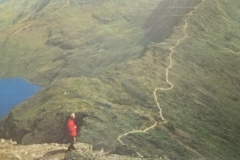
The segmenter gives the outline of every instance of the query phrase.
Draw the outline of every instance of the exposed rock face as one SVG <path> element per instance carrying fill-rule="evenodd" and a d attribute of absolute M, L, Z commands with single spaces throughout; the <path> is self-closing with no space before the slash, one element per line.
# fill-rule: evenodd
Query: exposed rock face
<path fill-rule="evenodd" d="M 0 155 L 1 159 L 12 160 L 34 160 L 47 159 L 45 160 L 56 159 L 63 160 L 65 156 L 66 152 L 67 145 L 63 144 L 52 144 L 54 143 L 48 144 L 43 144 L 23 145 L 19 145 L 15 142 L 10 140 L 5 140 L 1 139 L 0 146 Z"/>
<path fill-rule="evenodd" d="M 113 160 L 111 159 L 120 160 L 139 160 L 143 158 L 120 156 L 115 154 L 111 154 L 107 153 L 102 150 L 101 152 L 96 151 L 92 151 L 91 146 L 86 144 L 80 143 L 76 143 L 75 146 L 77 149 L 74 151 L 67 151 L 67 144 L 60 144 L 54 143 L 48 144 L 44 144 L 22 145 L 18 145 L 16 142 L 7 140 L 1 139 L 0 144 L 0 159 L 3 160 L 94 160 Z"/>

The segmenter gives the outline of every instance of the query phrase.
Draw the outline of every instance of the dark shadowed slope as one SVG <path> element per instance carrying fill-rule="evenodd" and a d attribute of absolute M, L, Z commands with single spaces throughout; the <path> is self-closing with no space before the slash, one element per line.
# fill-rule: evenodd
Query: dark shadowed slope
<path fill-rule="evenodd" d="M 143 27 L 146 31 L 145 34 L 146 36 L 144 40 L 145 41 L 146 41 L 148 45 L 150 42 L 159 42 L 163 40 L 168 37 L 171 33 L 172 32 L 172 28 L 178 24 L 184 15 L 189 13 L 189 11 L 193 10 L 197 4 L 198 4 L 202 1 L 200 0 L 164 0 L 159 3 L 159 4 L 150 17 L 145 23 Z"/>

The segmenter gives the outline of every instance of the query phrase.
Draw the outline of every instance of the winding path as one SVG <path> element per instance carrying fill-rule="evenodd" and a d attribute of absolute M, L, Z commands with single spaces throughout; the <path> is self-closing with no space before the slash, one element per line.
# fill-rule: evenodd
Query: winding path
<path fill-rule="evenodd" d="M 36 21 L 34 21 L 32 22 L 28 24 L 27 24 L 19 29 L 13 32 L 6 36 L 8 37 L 8 38 L 12 36 L 25 29 L 26 28 L 27 28 L 33 25 Z M 67 4 L 65 4 L 60 8 L 57 10 L 53 12 L 55 12 L 59 11 L 63 9 L 67 6 L 70 5 L 70 0 L 67 0 L 66 3 Z"/>
<path fill-rule="evenodd" d="M 188 19 L 193 13 L 197 8 L 205 2 L 205 0 L 202 0 L 202 2 L 196 6 L 194 8 L 190 13 L 185 15 L 185 19 L 184 20 L 185 22 L 183 28 L 183 37 L 178 39 L 176 43 L 172 47 L 168 48 L 170 49 L 169 58 L 169 65 L 166 69 L 165 76 L 166 81 L 169 86 L 170 87 L 162 88 L 164 87 L 156 88 L 155 87 L 154 93 L 153 91 L 155 101 L 159 110 L 159 116 L 161 120 L 162 121 L 158 122 L 157 121 L 151 126 L 143 130 L 139 129 L 140 130 L 133 130 L 129 132 L 123 134 L 118 137 L 117 140 L 123 145 L 125 145 L 123 141 L 121 139 L 126 136 L 130 134 L 143 133 L 145 133 L 152 129 L 154 129 L 159 124 L 163 124 L 167 123 L 167 119 L 166 121 L 163 115 L 163 112 L 161 107 L 157 96 L 157 92 L 163 91 L 167 91 L 173 89 L 174 85 L 170 82 L 169 77 L 169 70 L 173 67 L 172 58 L 174 51 L 174 50 L 180 43 L 181 42 L 185 40 L 188 36 L 187 27 L 188 29 Z M 161 125 L 161 129 L 162 128 L 169 133 L 172 138 L 174 139 L 181 145 L 188 150 L 202 157 L 202 155 L 192 148 L 188 146 L 182 142 L 171 132 L 163 125 Z"/>

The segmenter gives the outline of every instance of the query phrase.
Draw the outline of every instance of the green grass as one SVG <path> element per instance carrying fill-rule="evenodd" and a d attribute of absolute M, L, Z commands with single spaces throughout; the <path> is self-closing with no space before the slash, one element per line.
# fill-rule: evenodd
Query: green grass
<path fill-rule="evenodd" d="M 49 72 L 55 72 L 57 79 L 70 76 L 94 75 L 99 74 L 129 58 L 137 56 L 142 48 L 138 43 L 142 36 L 141 24 L 136 24 L 131 21 L 126 21 L 123 17 L 131 11 L 133 15 L 137 15 L 142 18 L 142 24 L 157 4 L 157 1 L 145 6 L 142 14 L 137 14 L 139 7 L 132 10 L 127 9 L 133 5 L 138 6 L 147 2 L 141 1 L 135 2 L 130 5 L 124 2 L 119 4 L 112 1 L 103 3 L 101 7 L 94 3 L 82 10 L 80 6 L 72 3 L 61 10 L 58 10 L 63 6 L 62 2 L 52 1 L 48 4 L 44 2 L 37 1 L 36 3 L 32 1 L 23 1 L 18 2 L 20 6 L 14 6 L 13 2 L 4 4 L 1 8 L 6 8 L 0 12 L 1 17 L 6 17 L 5 19 L 9 21 L 14 21 L 14 25 L 9 24 L 2 27 L 2 33 L 8 33 L 0 35 L 5 49 L 1 51 L 2 58 L 1 60 L 2 68 L 0 76 L 5 77 L 22 76 L 36 83 L 46 84 L 52 81 L 52 76 L 47 76 L 41 79 L 42 74 L 48 75 Z M 68 64 L 59 62 L 52 64 L 52 58 L 68 53 L 69 52 L 74 52 L 74 56 L 70 58 Z M 78 71 L 73 74 L 69 72 L 74 68 L 79 68 L 76 61 L 80 62 L 83 71 Z M 12 11 L 12 17 L 10 17 L 9 10 L 12 6 L 16 9 Z M 93 61 L 97 61 L 98 65 L 88 66 Z M 107 23 L 103 22 L 98 18 L 109 19 Z M 108 56 L 109 62 L 102 63 Z M 13 33 L 28 25 L 30 25 L 14 34 Z M 106 52 L 99 53 L 102 49 Z M 59 66 L 66 66 L 63 68 L 59 68 Z M 17 61 L 20 57 L 21 61 Z M 124 35 L 131 35 L 127 37 Z M 25 63 L 29 65 L 24 66 Z M 6 40 L 9 34 L 8 40 Z"/>
<path fill-rule="evenodd" d="M 165 70 L 169 64 L 169 57 L 170 49 L 178 40 L 184 36 L 183 29 L 185 23 L 183 19 L 172 31 L 170 37 L 161 43 L 151 43 L 145 52 L 139 56 L 143 47 L 140 42 L 144 32 L 140 27 L 145 21 L 139 19 L 148 17 L 153 8 L 157 5 L 157 1 L 151 5 L 142 1 L 137 2 L 133 5 L 128 5 L 122 1 L 120 6 L 112 1 L 107 2 L 99 6 L 81 9 L 71 5 L 60 11 L 50 12 L 61 6 L 56 1 L 43 9 L 37 20 L 33 25 L 9 38 L 5 49 L 6 54 L 1 53 L 1 76 L 21 76 L 29 78 L 34 82 L 46 84 L 54 82 L 26 103 L 22 104 L 13 111 L 11 116 L 14 121 L 7 122 L 18 127 L 17 131 L 35 129 L 34 133 L 26 135 L 23 139 L 24 143 L 60 141 L 63 135 L 58 135 L 59 139 L 43 138 L 45 134 L 50 134 L 55 129 L 64 127 L 58 121 L 63 122 L 69 113 L 75 112 L 81 115 L 81 134 L 80 141 L 95 144 L 106 143 L 112 148 L 120 144 L 116 139 L 120 135 L 130 131 L 151 125 L 151 119 L 159 120 L 158 109 L 154 101 L 153 92 L 156 87 L 167 87 L 165 76 Z M 145 156 L 165 156 L 171 159 L 194 159 L 203 157 L 207 159 L 239 159 L 239 132 L 239 92 L 240 88 L 239 79 L 239 54 L 233 54 L 239 52 L 239 40 L 240 26 L 238 13 L 239 1 L 233 0 L 228 3 L 223 0 L 205 0 L 204 4 L 195 11 L 188 19 L 187 38 L 174 48 L 173 61 L 173 66 L 169 71 L 169 80 L 174 86 L 173 90 L 157 92 L 158 99 L 163 110 L 163 115 L 169 123 L 157 127 L 147 133 L 133 134 L 126 136 L 122 139 L 127 146 Z M 10 33 L 20 27 L 24 26 L 22 22 L 12 26 L 0 29 Z M 49 40 L 55 43 L 62 41 L 59 45 L 45 44 Z M 48 120 L 56 124 L 52 130 L 43 130 L 53 125 Z M 139 13 L 140 5 L 144 5 L 145 12 Z M 5 34 L 0 34 L 1 44 L 5 39 Z M 131 10 L 127 10 L 133 6 L 139 6 Z M 73 47 L 71 50 L 63 47 Z M 76 18 L 73 14 L 80 15 Z M 36 127 L 32 126 L 33 120 Z M 43 121 L 41 117 L 47 117 Z M 32 41 L 33 36 L 36 41 Z"/>

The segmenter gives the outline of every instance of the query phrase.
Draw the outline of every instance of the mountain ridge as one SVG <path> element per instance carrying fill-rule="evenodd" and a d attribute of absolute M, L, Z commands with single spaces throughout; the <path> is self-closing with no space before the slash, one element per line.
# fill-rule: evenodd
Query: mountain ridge
<path fill-rule="evenodd" d="M 61 78 L 49 84 L 43 91 L 13 110 L 5 120 L 1 122 L 3 137 L 13 137 L 25 144 L 59 141 L 65 137 L 59 131 L 64 129 L 64 119 L 73 111 L 77 113 L 77 121 L 81 127 L 79 141 L 93 144 L 97 149 L 102 147 L 106 150 L 121 146 L 117 140 L 119 136 L 132 130 L 145 130 L 157 121 L 161 121 L 155 101 L 153 92 L 157 85 L 164 88 L 170 87 L 166 80 L 166 69 L 169 65 L 169 53 L 174 52 L 172 62 L 173 67 L 169 69 L 169 81 L 174 85 L 174 89 L 156 94 L 157 99 L 159 99 L 162 107 L 164 118 L 169 122 L 161 126 L 156 126 L 155 130 L 151 130 L 144 134 L 130 134 L 121 138 L 129 151 L 133 150 L 145 157 L 165 155 L 171 159 L 191 159 L 202 158 L 200 155 L 207 159 L 238 159 L 239 155 L 238 149 L 239 141 L 238 135 L 239 131 L 238 119 L 239 93 L 239 58 L 238 31 L 239 21 L 237 7 L 239 3 L 233 0 L 227 5 L 225 1 L 205 0 L 203 5 L 195 10 L 193 15 L 188 17 L 188 37 L 175 48 L 170 49 L 177 44 L 178 40 L 184 37 L 183 29 L 185 25 L 184 17 L 172 31 L 169 37 L 163 42 L 150 43 L 141 57 L 127 60 L 96 76 L 82 77 Z M 69 56 L 75 53 L 68 53 L 53 59 L 58 63 L 63 60 L 67 63 Z M 43 136 L 52 134 L 57 135 L 44 140 Z M 52 130 L 45 130 L 46 126 L 53 126 Z M 230 4 L 233 10 L 227 10 Z M 206 18 L 212 21 L 206 24 Z M 16 135 L 11 135 L 11 131 L 15 131 Z M 193 151 L 181 145 L 189 146 Z M 53 123 L 47 124 L 50 119 Z M 55 44 L 57 39 L 53 39 Z"/>

